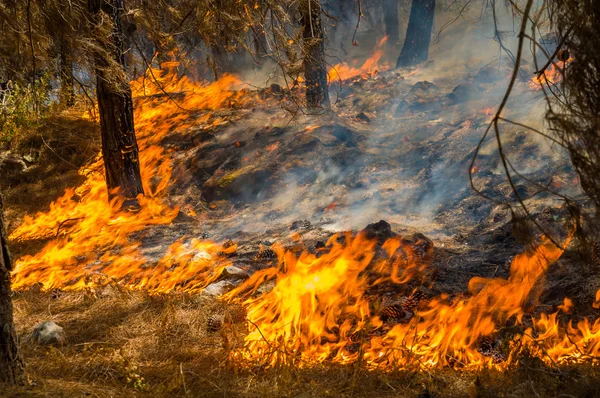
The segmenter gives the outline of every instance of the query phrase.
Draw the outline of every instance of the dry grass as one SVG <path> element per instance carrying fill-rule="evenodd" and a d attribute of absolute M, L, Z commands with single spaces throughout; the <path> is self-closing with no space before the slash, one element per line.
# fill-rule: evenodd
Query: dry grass
<path fill-rule="evenodd" d="M 539 396 L 555 396 L 567 391 L 569 396 L 600 396 L 600 372 L 597 367 L 586 365 L 551 370 L 536 359 L 523 358 L 518 368 L 504 373 L 489 371 L 467 373 L 450 370 L 426 372 L 398 371 L 388 373 L 368 371 L 356 366 L 321 365 L 306 369 L 284 367 L 275 369 L 241 368 L 228 360 L 228 352 L 241 344 L 245 327 L 242 323 L 229 326 L 220 332 L 209 333 L 205 330 L 209 315 L 228 310 L 227 306 L 213 299 L 200 296 L 177 295 L 152 297 L 142 292 L 130 292 L 111 285 L 101 290 L 75 293 L 27 291 L 15 293 L 15 316 L 31 386 L 11 390 L 6 396 L 96 396 L 100 397 L 139 396 L 171 397 L 176 396 L 238 396 L 261 397 L 292 396 L 297 397 L 344 396 L 460 397 Z M 31 342 L 28 337 L 36 324 L 45 320 L 52 320 L 64 327 L 69 338 L 65 347 L 40 347 Z"/>
<path fill-rule="evenodd" d="M 5 216 L 9 233 L 16 228 L 26 214 L 31 215 L 42 209 L 47 209 L 51 202 L 62 196 L 67 188 L 79 186 L 85 178 L 78 173 L 80 167 L 88 163 L 100 152 L 100 133 L 98 123 L 82 118 L 83 109 L 73 108 L 62 113 L 44 118 L 37 124 L 29 128 L 20 130 L 13 140 L 10 149 L 14 153 L 25 157 L 31 162 L 25 172 L 9 176 L 0 176 L 0 187 L 5 203 Z M 26 246 L 18 245 L 11 246 L 12 252 L 17 258 L 24 254 L 34 253 L 43 247 L 43 243 L 30 242 Z"/>

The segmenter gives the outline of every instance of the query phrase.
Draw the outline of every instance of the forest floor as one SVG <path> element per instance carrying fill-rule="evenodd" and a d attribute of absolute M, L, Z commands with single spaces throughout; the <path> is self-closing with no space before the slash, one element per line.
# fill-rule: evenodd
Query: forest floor
<path fill-rule="evenodd" d="M 427 295 L 466 293 L 469 280 L 475 276 L 508 278 L 511 258 L 541 234 L 511 216 L 510 210 L 474 193 L 469 185 L 468 172 L 474 151 L 506 87 L 511 70 L 504 62 L 472 62 L 451 71 L 433 61 L 416 69 L 373 73 L 332 86 L 334 105 L 331 115 L 291 115 L 277 89 L 256 92 L 261 101 L 247 106 L 188 112 L 188 116 L 203 120 L 195 129 L 178 130 L 176 126 L 159 144 L 172 153 L 175 183 L 169 187 L 167 201 L 182 210 L 171 224 L 150 227 L 129 237 L 141 243 L 141 251 L 150 266 L 157 263 L 174 241 L 205 237 L 220 242 L 230 239 L 239 245 L 231 263 L 251 274 L 272 264 L 272 259 L 254 259 L 262 247 L 275 243 L 291 248 L 299 239 L 309 252 L 336 232 L 358 230 L 383 218 L 400 236 L 421 232 L 434 242 L 433 270 L 436 282 L 425 290 Z M 594 365 L 550 366 L 535 358 L 522 358 L 517 367 L 506 371 L 408 370 L 369 371 L 357 365 L 322 364 L 302 369 L 283 366 L 269 369 L 241 367 L 231 361 L 230 352 L 242 344 L 247 325 L 237 322 L 218 332 L 207 331 L 207 321 L 213 314 L 226 311 L 228 305 L 208 295 L 179 293 L 153 295 L 112 284 L 79 292 L 30 288 L 14 292 L 15 319 L 31 385 L 6 392 L 2 396 L 373 396 L 441 397 L 556 396 L 599 396 L 600 374 Z M 76 170 L 91 160 L 98 151 L 97 124 L 65 114 L 47 120 L 11 150 L 14 162 L 27 164 L 25 169 L 15 166 L 12 174 L 2 182 L 9 233 L 19 225 L 23 215 L 43 211 L 68 188 L 84 181 Z M 546 141 L 516 125 L 503 130 L 504 146 L 525 177 L 573 196 L 579 195 L 578 183 L 563 154 Z M 547 273 L 536 311 L 556 309 L 569 296 L 575 305 L 571 318 L 598 317 L 592 305 L 600 280 L 576 253 L 568 251 Z M 564 236 L 569 228 L 560 223 L 569 213 L 561 200 L 520 178 L 515 185 L 536 219 L 557 236 Z M 493 137 L 486 141 L 473 168 L 474 181 L 490 198 L 515 202 L 514 194 L 505 179 Z M 540 92 L 519 81 L 518 94 L 507 110 L 513 119 L 539 127 L 543 108 Z M 49 319 L 65 328 L 69 343 L 60 347 L 40 347 L 29 338 L 35 325 Z M 15 258 L 38 252 L 47 240 L 11 242 Z"/>

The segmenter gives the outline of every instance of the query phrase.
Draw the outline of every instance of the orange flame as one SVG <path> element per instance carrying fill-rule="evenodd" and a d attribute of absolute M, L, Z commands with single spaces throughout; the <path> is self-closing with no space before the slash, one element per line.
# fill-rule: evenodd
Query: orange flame
<path fill-rule="evenodd" d="M 279 263 L 277 267 L 259 271 L 243 284 L 227 295 L 227 300 L 244 297 L 251 329 L 243 348 L 233 353 L 234 359 L 271 366 L 290 364 L 301 366 L 322 362 L 352 363 L 359 361 L 373 368 L 393 369 L 404 368 L 429 368 L 445 366 L 467 369 L 478 369 L 484 367 L 504 367 L 517 361 L 517 355 L 524 347 L 549 362 L 578 361 L 589 355 L 595 356 L 600 348 L 600 322 L 581 321 L 577 326 L 559 327 L 556 313 L 550 315 L 542 314 L 520 335 L 509 338 L 507 351 L 502 362 L 479 349 L 480 340 L 497 334 L 500 327 L 509 321 L 516 325 L 523 325 L 524 305 L 532 296 L 534 286 L 564 251 L 546 239 L 534 250 L 517 255 L 512 263 L 509 279 L 473 278 L 468 285 L 471 296 L 455 299 L 443 294 L 420 308 L 409 322 L 386 327 L 369 296 L 369 289 L 383 283 L 404 284 L 424 271 L 426 265 L 398 237 L 387 240 L 383 247 L 388 256 L 381 260 L 375 258 L 375 243 L 361 235 L 354 237 L 346 233 L 342 244 L 338 235 L 328 241 L 328 252 L 320 256 L 304 253 L 298 258 L 291 252 L 277 249 Z M 270 292 L 257 297 L 252 294 L 268 279 L 277 282 Z M 561 311 L 571 307 L 571 301 L 566 299 Z"/>
<path fill-rule="evenodd" d="M 556 61 L 556 63 L 551 63 L 551 65 L 541 74 L 534 76 L 528 84 L 530 88 L 537 90 L 541 90 L 544 84 L 555 85 L 562 81 L 564 71 L 565 67 L 568 62 L 572 61 L 572 57 L 565 62 L 561 61 Z"/>
<path fill-rule="evenodd" d="M 389 65 L 380 62 L 384 52 L 382 48 L 388 38 L 387 35 L 378 42 L 372 55 L 366 60 L 362 66 L 356 67 L 351 66 L 346 63 L 338 63 L 331 68 L 328 73 L 328 79 L 331 83 L 337 80 L 347 80 L 359 76 L 366 76 L 371 73 L 373 73 L 377 70 L 384 70 L 389 68 Z"/>
<path fill-rule="evenodd" d="M 87 180 L 80 187 L 68 189 L 63 196 L 51 204 L 47 212 L 25 217 L 23 223 L 9 237 L 15 240 L 44 239 L 54 237 L 38 254 L 17 259 L 13 276 L 13 288 L 20 289 L 39 283 L 43 289 L 61 288 L 68 290 L 79 289 L 115 279 L 131 288 L 144 288 L 154 292 L 166 292 L 184 284 L 189 292 L 196 290 L 218 276 L 219 267 L 226 265 L 221 255 L 226 250 L 211 242 L 192 241 L 188 246 L 178 241 L 172 245 L 165 257 L 155 267 L 148 267 L 139 250 L 139 244 L 130 242 L 129 236 L 152 225 L 168 224 L 178 215 L 178 209 L 170 206 L 163 200 L 172 182 L 171 154 L 158 145 L 163 138 L 175 130 L 182 133 L 199 124 L 207 122 L 208 117 L 190 117 L 190 111 L 208 110 L 252 100 L 250 95 L 232 89 L 241 87 L 242 83 L 233 76 L 226 76 L 211 84 L 193 82 L 185 77 L 178 78 L 173 67 L 170 72 L 149 71 L 154 78 L 141 78 L 131 83 L 135 104 L 134 115 L 140 153 L 141 174 L 146 195 L 138 197 L 142 209 L 136 213 L 121 211 L 122 199 L 116 198 L 108 203 L 101 156 L 91 165 L 80 170 Z M 196 257 L 192 254 L 206 253 L 204 257 Z M 209 265 L 213 266 L 207 275 Z M 172 267 L 176 262 L 181 266 Z"/>

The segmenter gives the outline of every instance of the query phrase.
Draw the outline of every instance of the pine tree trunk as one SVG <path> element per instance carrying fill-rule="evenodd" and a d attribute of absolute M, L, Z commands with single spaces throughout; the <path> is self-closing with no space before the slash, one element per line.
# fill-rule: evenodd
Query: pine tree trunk
<path fill-rule="evenodd" d="M 113 25 L 113 36 L 114 41 L 112 49 L 107 48 L 113 56 L 117 66 L 121 70 L 112 70 L 110 75 L 106 72 L 112 65 L 99 54 L 96 58 L 97 95 L 100 119 L 102 142 L 102 152 L 105 168 L 107 186 L 109 190 L 109 200 L 116 194 L 125 198 L 125 206 L 135 205 L 137 196 L 144 193 L 141 178 L 137 142 L 135 136 L 131 90 L 126 80 L 124 53 L 124 40 L 121 28 L 121 15 L 123 11 L 123 0 L 89 0 L 88 7 L 98 23 L 100 11 L 104 11 L 111 18 Z M 108 74 L 112 81 L 107 78 Z"/>
<path fill-rule="evenodd" d="M 410 66 L 419 64 L 427 60 L 433 25 L 435 5 L 435 0 L 413 0 L 407 30 L 406 36 L 396 67 Z"/>
<path fill-rule="evenodd" d="M 324 33 L 321 18 L 321 5 L 319 0 L 302 0 L 299 5 L 299 9 L 302 17 L 304 54 L 303 64 L 306 89 L 306 94 L 307 106 L 312 108 L 317 107 L 328 108 L 330 104 L 327 79 L 327 72 L 324 53 Z"/>
<path fill-rule="evenodd" d="M 4 383 L 11 384 L 21 384 L 24 379 L 24 366 L 19 353 L 18 343 L 13 320 L 13 309 L 11 297 L 10 278 L 11 262 L 6 244 L 7 242 L 4 226 L 2 200 L 0 196 L 0 384 Z"/>
<path fill-rule="evenodd" d="M 384 21 L 386 36 L 388 37 L 387 42 L 392 46 L 398 45 L 399 39 L 399 23 L 398 4 L 398 0 L 383 0 L 383 5 Z"/>
<path fill-rule="evenodd" d="M 74 81 L 73 72 L 73 66 L 69 52 L 68 45 L 64 40 L 61 40 L 59 54 L 60 83 L 59 100 L 61 104 L 70 107 L 74 104 L 74 90 L 73 85 Z"/>

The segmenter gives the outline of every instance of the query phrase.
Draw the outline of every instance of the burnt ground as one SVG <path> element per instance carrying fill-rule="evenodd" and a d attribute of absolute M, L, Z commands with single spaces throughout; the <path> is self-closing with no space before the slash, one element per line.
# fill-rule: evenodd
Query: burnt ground
<path fill-rule="evenodd" d="M 308 250 L 338 231 L 359 230 L 381 219 L 390 223 L 396 233 L 406 236 L 420 231 L 435 242 L 435 257 L 432 265 L 437 276 L 432 292 L 464 293 L 472 276 L 507 278 L 512 257 L 536 241 L 542 233 L 523 217 L 515 195 L 507 181 L 496 148 L 495 136 L 485 141 L 473 168 L 474 184 L 488 199 L 472 191 L 467 174 L 477 145 L 489 123 L 512 70 L 499 60 L 450 77 L 435 78 L 440 72 L 433 61 L 421 68 L 364 75 L 333 86 L 337 98 L 331 114 L 292 114 L 284 109 L 291 94 L 270 89 L 259 92 L 263 102 L 244 110 L 221 109 L 212 114 L 219 123 L 200 127 L 198 131 L 173 132 L 163 143 L 174 151 L 177 183 L 172 187 L 171 200 L 183 209 L 175 224 L 151 230 L 142 241 L 149 259 L 162 254 L 169 244 L 182 236 L 234 241 L 240 246 L 231 261 L 251 272 L 266 265 L 253 259 L 261 247 L 277 243 L 290 248 L 299 234 Z M 578 182 L 564 154 L 551 142 L 520 127 L 504 124 L 501 131 L 504 148 L 512 164 L 523 175 L 513 180 L 518 192 L 535 219 L 558 239 L 563 239 L 569 229 L 569 214 L 563 200 L 543 188 L 580 198 Z M 579 308 L 588 316 L 599 281 L 588 277 L 594 268 L 575 253 L 568 253 L 550 271 L 543 295 L 546 309 L 563 303 L 564 296 L 572 297 Z M 511 119 L 540 129 L 544 105 L 541 94 L 520 80 L 506 113 Z"/>
<path fill-rule="evenodd" d="M 270 89 L 255 93 L 263 99 L 252 107 L 220 109 L 196 129 L 172 132 L 161 144 L 172 150 L 175 182 L 171 188 L 169 202 L 182 208 L 172 225 L 154 226 L 129 238 L 142 241 L 142 252 L 151 264 L 161 258 L 173 241 L 200 237 L 239 244 L 231 262 L 250 272 L 272 265 L 273 259 L 255 259 L 259 251 L 276 243 L 288 248 L 297 247 L 299 236 L 305 249 L 311 251 L 336 232 L 361 229 L 380 220 L 387 220 L 395 233 L 406 236 L 419 232 L 433 240 L 432 284 L 425 289 L 427 295 L 466 293 L 469 280 L 475 276 L 507 278 L 512 257 L 537 240 L 541 233 L 498 202 L 507 202 L 518 210 L 514 194 L 505 178 L 493 137 L 485 141 L 473 170 L 474 184 L 494 202 L 475 193 L 469 185 L 468 174 L 474 152 L 505 89 L 511 69 L 500 60 L 489 64 L 476 63 L 450 73 L 432 62 L 417 69 L 382 72 L 349 80 L 331 88 L 335 102 L 332 113 L 308 115 L 289 108 L 291 93 Z M 228 343 L 206 332 L 206 320 L 219 304 L 199 297 L 152 297 L 113 289 L 83 293 L 21 292 L 14 296 L 19 333 L 25 340 L 34 324 L 50 317 L 71 331 L 73 345 L 49 351 L 26 344 L 24 352 L 34 378 L 59 395 L 70 396 L 74 391 L 107 396 L 144 390 L 134 386 L 137 380 L 153 387 L 157 395 L 189 395 L 188 388 L 204 390 L 207 396 L 231 394 L 259 396 L 298 395 L 308 383 L 315 386 L 311 396 L 363 394 L 367 396 L 394 395 L 400 390 L 407 396 L 432 396 L 427 392 L 456 396 L 498 396 L 508 384 L 518 396 L 532 396 L 542 386 L 561 389 L 592 371 L 584 370 L 574 376 L 550 374 L 529 363 L 511 373 L 469 376 L 439 374 L 427 377 L 412 373 L 389 376 L 363 372 L 348 374 L 349 369 L 298 370 L 292 375 L 247 371 L 232 382 L 222 347 Z M 516 188 L 535 218 L 558 237 L 566 235 L 568 213 L 562 200 L 539 187 L 548 187 L 579 199 L 580 188 L 564 154 L 550 142 L 518 126 L 504 125 L 501 138 L 512 163 L 524 176 L 515 180 Z M 571 249 L 550 269 L 542 287 L 540 310 L 551 311 L 568 296 L 576 303 L 574 317 L 596 316 L 591 304 L 600 283 L 592 266 Z M 509 118 L 540 128 L 544 106 L 540 93 L 521 80 L 506 113 Z M 7 207 L 18 206 L 21 191 L 37 193 L 42 180 L 21 181 L 18 172 L 3 189 L 7 196 Z M 8 215 L 14 229 L 22 213 L 34 210 L 26 206 Z M 16 247 L 17 254 L 35 252 L 40 243 Z M 594 374 L 583 386 L 582 395 L 595 389 Z M 215 369 L 201 378 L 196 376 L 217 362 Z M 52 192 L 43 198 L 48 202 L 59 193 Z M 59 382 L 68 373 L 71 385 Z M 553 380 L 534 381 L 540 374 Z M 99 382 L 112 386 L 103 391 Z M 369 393 L 355 387 L 362 383 Z"/>

